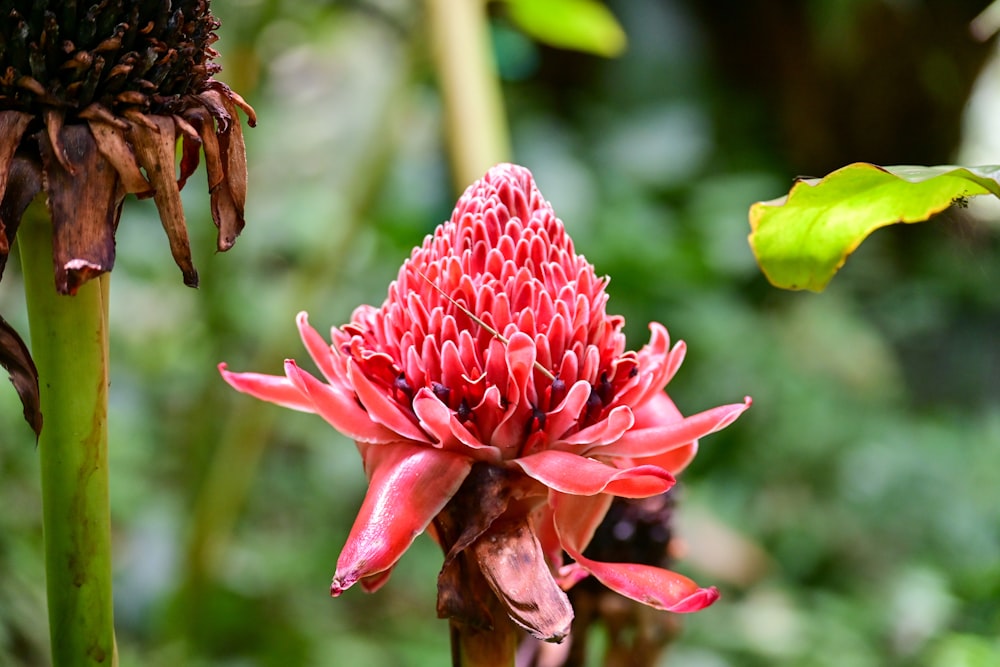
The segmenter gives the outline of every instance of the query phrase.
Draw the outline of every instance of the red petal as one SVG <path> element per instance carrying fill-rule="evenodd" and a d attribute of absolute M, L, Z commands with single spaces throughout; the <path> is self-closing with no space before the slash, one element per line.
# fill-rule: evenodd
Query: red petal
<path fill-rule="evenodd" d="M 603 518 L 610 503 L 610 496 L 591 498 L 580 498 L 551 493 L 550 502 L 554 509 L 554 523 L 563 547 L 579 566 L 594 576 L 606 586 L 624 596 L 657 609 L 681 613 L 697 611 L 712 604 L 719 596 L 715 587 L 703 589 L 690 579 L 668 570 L 647 565 L 628 563 L 608 563 L 595 561 L 585 557 L 581 553 L 589 542 L 596 527 Z"/>
<path fill-rule="evenodd" d="M 451 450 L 467 449 L 464 453 L 478 460 L 499 462 L 501 457 L 499 450 L 478 440 L 457 418 L 454 412 L 427 388 L 422 386 L 413 399 L 413 409 L 419 420 L 421 428 L 428 433 L 438 446 Z"/>
<path fill-rule="evenodd" d="M 316 412 L 316 408 L 310 398 L 296 387 L 287 377 L 275 376 L 256 373 L 236 373 L 228 371 L 225 363 L 219 363 L 218 368 L 224 380 L 237 391 L 248 394 L 262 400 L 295 410 L 306 412 Z"/>
<path fill-rule="evenodd" d="M 564 444 L 576 447 L 583 445 L 594 445 L 599 446 L 616 442 L 621 439 L 626 432 L 633 427 L 635 420 L 632 410 L 627 406 L 622 405 L 612 409 L 606 418 L 594 424 L 564 438 L 552 445 L 556 448 L 564 448 Z"/>
<path fill-rule="evenodd" d="M 296 321 L 302 341 L 313 360 L 327 381 L 331 383 L 344 382 L 337 372 L 333 363 L 333 352 L 330 346 L 308 322 L 308 314 L 304 310 L 296 316 Z"/>
<path fill-rule="evenodd" d="M 715 587 L 701 588 L 692 580 L 669 570 L 646 565 L 627 563 L 607 563 L 590 560 L 566 546 L 567 553 L 576 560 L 578 564 L 609 588 L 624 596 L 657 609 L 681 613 L 685 613 L 698 611 L 710 605 L 718 599 L 719 593 Z"/>
<path fill-rule="evenodd" d="M 370 479 L 368 491 L 337 564 L 337 570 L 331 586 L 331 594 L 337 596 L 363 577 L 370 577 L 391 568 L 414 540 L 443 508 L 461 485 L 470 470 L 472 462 L 469 458 L 427 446 L 396 443 L 389 445 L 372 445 L 365 450 L 365 467 Z"/>
<path fill-rule="evenodd" d="M 312 401 L 312 410 L 321 416 L 336 429 L 346 436 L 357 441 L 367 443 L 384 443 L 398 440 L 399 436 L 393 431 L 373 421 L 369 415 L 358 403 L 352 394 L 337 386 L 323 383 L 308 373 L 299 369 L 294 361 L 286 359 L 285 366 L 286 374 L 295 387 Z"/>
<path fill-rule="evenodd" d="M 353 386 L 358 398 L 366 409 L 370 420 L 375 422 L 398 434 L 399 438 L 420 442 L 430 443 L 429 439 L 414 421 L 415 414 L 412 418 L 396 401 L 391 399 L 385 392 L 377 386 L 349 359 L 347 369 L 348 379 Z"/>
<path fill-rule="evenodd" d="M 720 430 L 730 424 L 751 405 L 751 399 L 747 397 L 744 403 L 719 406 L 677 421 L 667 421 L 645 427 L 634 428 L 624 434 L 620 440 L 608 445 L 589 448 L 586 453 L 598 454 L 602 456 L 625 456 L 633 458 L 641 458 L 659 455 L 690 444 L 697 439 Z M 665 405 L 660 397 L 652 400 L 661 408 Z M 647 414 L 642 416 L 645 421 L 652 421 Z M 636 415 L 638 421 L 642 409 Z"/>
<path fill-rule="evenodd" d="M 568 494 L 588 496 L 603 493 L 624 497 L 648 497 L 667 491 L 674 483 L 674 478 L 668 471 L 652 466 L 639 466 L 627 469 L 618 469 L 595 460 L 567 452 L 552 450 L 547 450 L 512 460 L 529 476 L 541 482 L 551 489 Z"/>

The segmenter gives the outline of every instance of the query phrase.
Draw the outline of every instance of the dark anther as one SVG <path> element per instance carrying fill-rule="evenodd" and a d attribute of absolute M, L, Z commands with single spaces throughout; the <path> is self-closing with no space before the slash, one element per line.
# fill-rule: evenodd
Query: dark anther
<path fill-rule="evenodd" d="M 607 405 L 613 397 L 613 388 L 608 379 L 607 372 L 602 372 L 599 383 L 594 387 L 603 405 Z"/>
<path fill-rule="evenodd" d="M 565 395 L 566 389 L 566 383 L 557 376 L 553 380 L 547 391 L 547 404 L 550 410 L 554 408 L 561 402 Z"/>
<path fill-rule="evenodd" d="M 449 404 L 450 392 L 450 388 L 438 382 L 432 382 L 431 385 L 432 391 L 437 398 L 447 405 Z"/>
<path fill-rule="evenodd" d="M 538 408 L 533 406 L 531 417 L 528 422 L 527 427 L 527 434 L 544 430 L 546 422 L 546 413 Z"/>
<path fill-rule="evenodd" d="M 460 422 L 464 422 L 470 419 L 472 415 L 472 412 L 469 406 L 466 398 L 462 398 L 456 413 L 458 418 Z"/>
<path fill-rule="evenodd" d="M 582 421 L 586 424 L 593 423 L 600 414 L 603 407 L 603 402 L 600 397 L 597 388 L 592 386 L 591 391 L 586 403 Z"/>
<path fill-rule="evenodd" d="M 395 390 L 402 393 L 407 399 L 412 399 L 413 395 L 413 390 L 407 381 L 404 373 L 400 373 L 394 381 L 393 385 Z"/>
<path fill-rule="evenodd" d="M 639 374 L 638 367 L 637 365 L 632 367 L 629 371 L 628 378 L 632 378 Z"/>

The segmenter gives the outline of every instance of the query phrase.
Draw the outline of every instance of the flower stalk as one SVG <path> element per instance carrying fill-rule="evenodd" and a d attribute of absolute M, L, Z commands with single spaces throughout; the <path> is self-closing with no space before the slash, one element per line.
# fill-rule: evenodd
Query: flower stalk
<path fill-rule="evenodd" d="M 58 294 L 53 280 L 52 263 L 53 226 L 44 205 L 37 200 L 24 216 L 18 241 L 22 259 L 32 351 L 40 380 L 40 399 L 44 425 L 38 443 L 40 464 L 49 622 L 53 667 L 117 665 L 113 620 L 107 425 L 108 367 L 108 274 L 82 284 L 74 296 Z"/>

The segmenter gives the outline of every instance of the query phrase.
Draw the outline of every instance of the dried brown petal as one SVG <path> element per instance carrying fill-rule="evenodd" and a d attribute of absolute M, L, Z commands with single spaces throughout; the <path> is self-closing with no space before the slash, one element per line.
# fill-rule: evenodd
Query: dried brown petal
<path fill-rule="evenodd" d="M 27 347 L 17 332 L 0 316 L 0 365 L 10 374 L 10 379 L 22 402 L 24 418 L 38 437 L 42 427 L 42 416 L 40 409 L 38 374 Z"/>
<path fill-rule="evenodd" d="M 495 523 L 472 547 L 472 551 L 484 577 L 506 608 L 511 619 L 535 637 L 547 641 L 560 642 L 568 635 L 573 618 L 573 610 L 566 595 L 555 582 L 549 569 L 541 546 L 527 521 L 503 521 Z"/>
<path fill-rule="evenodd" d="M 49 134 L 40 135 L 39 142 L 46 178 L 45 185 L 53 227 L 53 253 L 55 262 L 56 288 L 61 294 L 74 294 L 82 283 L 113 268 L 115 252 L 114 234 L 120 205 L 124 194 L 119 183 L 118 173 L 99 151 L 96 142 L 87 125 L 74 124 L 61 127 L 58 138 L 62 151 L 53 146 Z M 75 178 L 74 173 L 88 176 Z M 58 152 L 62 153 L 62 160 L 58 159 Z"/>
<path fill-rule="evenodd" d="M 125 132 L 116 125 L 112 125 L 99 121 L 90 121 L 89 126 L 96 140 L 98 151 L 113 165 L 119 176 L 123 187 L 126 193 L 135 194 L 139 196 L 147 196 L 152 193 L 152 187 L 142 174 L 134 153 L 126 139 Z"/>
<path fill-rule="evenodd" d="M 177 128 L 182 138 L 182 152 L 180 164 L 180 172 L 178 178 L 178 188 L 183 189 L 188 179 L 197 168 L 200 159 L 199 155 L 202 145 L 202 141 L 196 128 L 178 114 L 173 116 Z"/>
<path fill-rule="evenodd" d="M 180 194 L 175 176 L 174 163 L 176 139 L 173 117 L 127 113 L 129 119 L 133 121 L 131 133 L 138 161 L 145 171 L 154 189 L 153 197 L 158 209 L 164 229 L 168 237 L 173 257 L 182 272 L 185 284 L 196 288 L 198 282 L 198 276 L 193 264 Z"/>
<path fill-rule="evenodd" d="M 73 174 L 75 170 L 65 154 L 65 150 L 61 142 L 61 131 L 65 117 L 61 111 L 49 108 L 44 111 L 45 126 L 48 134 L 48 140 L 53 150 L 53 154 L 65 170 Z"/>
<path fill-rule="evenodd" d="M 244 212 L 247 190 L 247 171 L 245 147 L 241 125 L 237 116 L 236 105 L 229 95 L 211 89 L 199 96 L 206 104 L 213 116 L 217 118 L 219 129 L 217 134 L 219 158 L 222 171 L 221 180 L 217 170 L 209 175 L 213 219 L 219 230 L 217 246 L 220 251 L 228 250 L 233 244 L 245 225 Z M 211 131 L 211 123 L 202 122 L 200 130 L 205 146 L 207 164 L 209 148 L 205 134 Z M 224 109 L 224 114 L 218 111 Z"/>
<path fill-rule="evenodd" d="M 0 111 L 0 199 L 4 198 L 6 192 L 10 167 L 21 138 L 25 130 L 33 117 L 31 114 L 15 111 Z M 17 219 L 6 218 L 0 211 L 0 275 L 2 275 L 3 264 L 10 249 L 10 245 L 16 228 Z M 12 222 L 14 228 L 9 228 Z"/>
<path fill-rule="evenodd" d="M 22 216 L 25 210 L 41 189 L 42 185 L 41 175 L 37 164 L 19 156 L 15 156 L 7 166 L 7 170 L 4 176 L 6 180 L 6 185 L 0 205 L 0 236 L 12 241 L 16 234 Z M 0 277 L 2 277 L 9 252 L 9 248 L 0 253 Z M 4 220 L 6 224 L 4 229 Z"/>

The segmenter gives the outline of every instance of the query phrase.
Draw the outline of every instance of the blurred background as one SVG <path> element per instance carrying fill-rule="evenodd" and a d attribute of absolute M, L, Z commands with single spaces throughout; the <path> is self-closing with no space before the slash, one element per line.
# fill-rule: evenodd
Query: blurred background
<path fill-rule="evenodd" d="M 690 347 L 686 363 L 668 390 L 687 414 L 752 395 L 755 406 L 726 431 L 706 439 L 677 492 L 681 570 L 724 594 L 712 608 L 688 617 L 661 664 L 693 667 L 816 665 L 955 667 L 1000 665 L 1000 214 L 980 206 L 950 210 L 927 224 L 882 229 L 863 245 L 823 294 L 782 292 L 766 284 L 746 243 L 748 205 L 785 194 L 796 175 L 819 176 L 853 161 L 887 164 L 1000 164 L 1000 83 L 995 40 L 973 39 L 969 23 L 988 3 L 969 0 L 607 1 L 629 40 L 621 56 L 610 58 L 547 46 L 521 32 L 501 3 L 490 3 L 490 29 L 516 161 L 529 167 L 582 252 L 611 282 L 609 311 L 626 315 L 630 348 L 644 344 L 649 320 L 659 320 Z M 311 366 L 295 332 L 294 314 L 305 309 L 319 331 L 346 322 L 358 303 L 378 304 L 408 251 L 448 216 L 455 200 L 441 102 L 421 3 L 414 0 L 216 0 L 223 79 L 256 107 L 260 126 L 246 132 L 251 177 L 246 229 L 232 252 L 216 255 L 207 194 L 193 183 L 183 192 L 201 288 L 183 287 L 151 202 L 126 202 L 112 284 L 111 458 L 116 614 L 122 666 L 445 665 L 449 659 L 446 623 L 433 617 L 440 554 L 428 538 L 419 538 L 382 591 L 327 597 L 335 562 L 366 487 L 355 448 L 315 416 L 294 413 L 236 394 L 221 381 L 214 367 L 279 373 L 287 356 Z M 48 664 L 37 456 L 15 392 L 0 390 L 0 666 Z M 16 259 L 0 287 L 0 312 L 21 331 L 28 331 Z"/>

